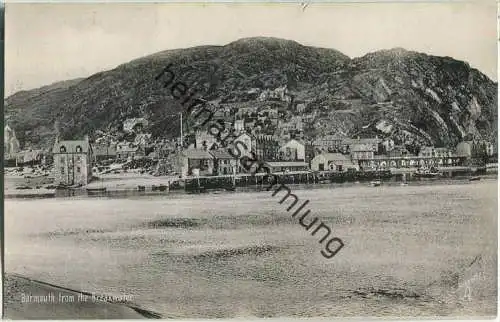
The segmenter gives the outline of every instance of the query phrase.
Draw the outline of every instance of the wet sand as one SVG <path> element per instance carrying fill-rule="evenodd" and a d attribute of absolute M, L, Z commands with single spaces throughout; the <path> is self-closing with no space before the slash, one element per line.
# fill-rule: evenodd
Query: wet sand
<path fill-rule="evenodd" d="M 268 192 L 147 197 L 78 199 L 62 198 L 39 200 L 8 200 L 5 204 L 6 270 L 73 289 L 106 294 L 133 294 L 135 304 L 170 317 L 186 318 L 382 316 L 387 317 L 491 317 L 497 314 L 497 180 L 482 180 L 478 182 L 437 182 L 430 185 L 421 185 L 368 187 L 361 185 L 294 191 L 301 200 L 310 200 L 311 213 L 330 226 L 334 235 L 342 238 L 346 246 L 329 261 L 319 253 L 325 247 L 286 212 L 286 206 Z"/>

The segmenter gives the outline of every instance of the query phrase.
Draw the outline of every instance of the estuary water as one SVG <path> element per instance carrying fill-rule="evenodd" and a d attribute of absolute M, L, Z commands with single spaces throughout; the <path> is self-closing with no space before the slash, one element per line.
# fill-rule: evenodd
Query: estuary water
<path fill-rule="evenodd" d="M 288 203 L 280 204 L 281 194 L 273 197 L 270 192 L 245 192 L 221 194 L 153 196 L 118 198 L 61 198 L 5 201 L 5 268 L 7 273 L 18 273 L 36 279 L 74 289 L 117 296 L 130 295 L 136 305 L 161 313 L 164 317 L 191 318 L 353 316 L 462 316 L 488 316 L 496 314 L 497 284 L 497 180 L 483 180 L 418 185 L 369 187 L 364 184 L 294 191 L 301 203 L 309 199 L 310 219 L 317 218 L 331 228 L 333 236 L 341 238 L 345 245 L 331 260 L 322 256 L 321 234 L 312 237 L 286 210 Z"/>

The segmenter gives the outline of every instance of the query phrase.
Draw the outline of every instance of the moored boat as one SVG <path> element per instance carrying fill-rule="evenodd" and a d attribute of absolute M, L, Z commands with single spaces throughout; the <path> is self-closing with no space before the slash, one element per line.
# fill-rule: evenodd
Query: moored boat
<path fill-rule="evenodd" d="M 414 174 L 415 177 L 426 178 L 433 178 L 441 176 L 441 174 L 438 169 L 433 168 L 427 169 L 423 168 L 419 168 Z"/>
<path fill-rule="evenodd" d="M 87 192 L 92 193 L 99 193 L 106 192 L 106 187 L 99 187 L 97 188 L 86 188 Z"/>
<path fill-rule="evenodd" d="M 373 180 L 375 181 L 371 181 L 370 184 L 371 186 L 376 187 L 381 185 L 381 181 L 379 180 Z"/>
<path fill-rule="evenodd" d="M 482 178 L 478 177 L 480 176 L 477 176 L 469 178 L 469 181 L 478 181 Z"/>

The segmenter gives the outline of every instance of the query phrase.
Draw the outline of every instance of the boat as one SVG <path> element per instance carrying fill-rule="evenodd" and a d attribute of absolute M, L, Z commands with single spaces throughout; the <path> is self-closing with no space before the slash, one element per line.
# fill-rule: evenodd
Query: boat
<path fill-rule="evenodd" d="M 477 176 L 469 178 L 469 181 L 478 181 L 482 178 L 478 177 L 480 176 Z"/>
<path fill-rule="evenodd" d="M 419 168 L 414 174 L 415 177 L 426 178 L 433 178 L 441 176 L 441 174 L 438 169 L 432 168 L 428 169 L 424 168 Z"/>
<path fill-rule="evenodd" d="M 373 180 L 375 181 L 371 181 L 370 184 L 371 186 L 376 187 L 381 185 L 381 181 L 379 180 Z"/>
<path fill-rule="evenodd" d="M 106 187 L 99 187 L 97 188 L 86 188 L 87 192 L 92 193 L 97 193 L 106 192 Z"/>

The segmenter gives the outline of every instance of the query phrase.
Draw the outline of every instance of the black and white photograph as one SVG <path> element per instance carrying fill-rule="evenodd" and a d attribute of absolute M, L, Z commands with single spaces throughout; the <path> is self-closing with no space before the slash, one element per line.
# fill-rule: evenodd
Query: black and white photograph
<path fill-rule="evenodd" d="M 4 177 L 2 313 L 4 319 L 175 319 L 298 319 L 495 319 L 498 312 L 498 154 L 497 5 L 495 1 L 467 2 L 216 2 L 176 3 L 172 2 L 6 3 L 4 15 Z"/>

